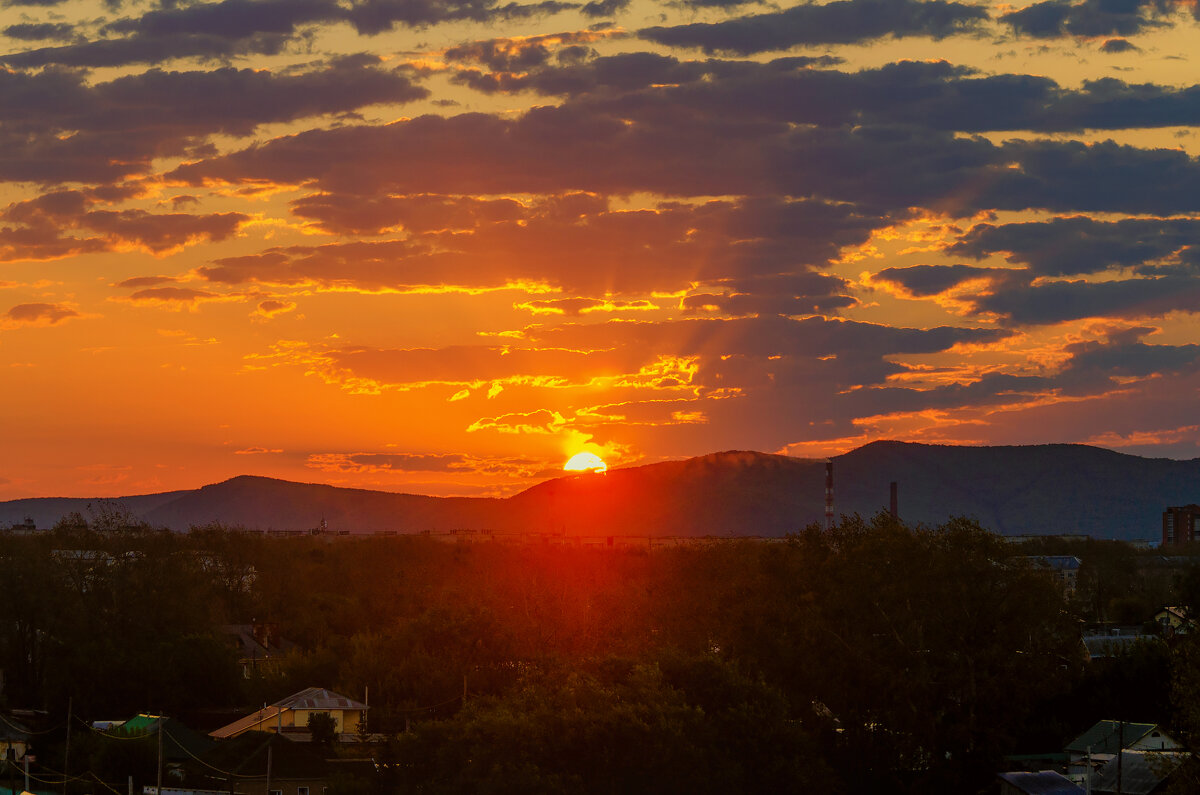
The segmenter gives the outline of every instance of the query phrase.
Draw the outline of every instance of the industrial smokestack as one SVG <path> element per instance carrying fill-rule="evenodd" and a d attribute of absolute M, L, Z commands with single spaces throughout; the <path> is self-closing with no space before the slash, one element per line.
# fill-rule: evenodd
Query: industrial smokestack
<path fill-rule="evenodd" d="M 832 530 L 834 522 L 833 470 L 833 461 L 827 458 L 826 464 L 825 509 L 826 530 Z"/>
<path fill-rule="evenodd" d="M 893 520 L 898 520 L 898 484 L 895 480 L 890 483 L 890 515 Z"/>

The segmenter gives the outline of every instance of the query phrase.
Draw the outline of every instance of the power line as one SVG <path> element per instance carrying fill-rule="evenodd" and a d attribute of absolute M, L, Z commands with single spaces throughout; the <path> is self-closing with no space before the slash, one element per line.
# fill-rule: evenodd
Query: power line
<path fill-rule="evenodd" d="M 90 779 L 104 787 L 116 795 L 125 795 L 123 793 L 104 781 L 94 772 L 90 770 L 81 775 L 68 777 L 44 765 L 39 765 L 45 770 L 60 777 L 56 780 L 42 778 L 30 773 L 29 778 L 40 783 L 51 784 L 60 784 Z M 5 760 L 6 765 L 10 766 L 23 777 L 25 773 L 22 768 L 17 767 L 16 763 L 10 760 Z"/>
<path fill-rule="evenodd" d="M 102 780 L 98 775 L 91 771 L 88 771 L 88 774 L 94 781 L 107 789 L 115 795 L 124 795 L 120 791 Z"/>
<path fill-rule="evenodd" d="M 30 777 L 43 783 L 65 783 L 83 780 L 87 777 L 83 775 L 77 776 L 68 776 L 63 772 L 55 770 L 44 764 L 37 763 L 43 772 L 51 774 L 58 779 L 52 782 L 40 779 L 36 779 L 31 772 Z"/>
<path fill-rule="evenodd" d="M 223 775 L 241 779 L 264 779 L 266 775 L 248 775 L 225 770 L 217 767 L 192 753 L 188 748 L 165 728 L 165 717 L 159 716 L 160 728 L 166 738 L 170 739 L 176 747 L 197 762 L 214 771 Z M 76 718 L 94 733 L 108 739 L 120 741 L 133 741 L 146 740 L 154 736 L 153 732 L 147 731 L 141 734 L 132 736 L 120 736 L 95 728 L 81 718 Z M 265 744 L 247 757 L 247 761 L 257 753 Z"/>
<path fill-rule="evenodd" d="M 409 713 L 425 712 L 463 700 L 463 695 L 457 695 L 445 701 L 424 707 L 406 708 L 401 708 L 393 709 L 392 712 Z"/>
<path fill-rule="evenodd" d="M 66 725 L 65 723 L 57 725 L 48 729 L 39 731 L 33 731 L 27 728 L 14 723 L 0 712 L 0 721 L 6 724 L 15 731 L 32 735 L 43 735 L 58 731 Z"/>
<path fill-rule="evenodd" d="M 75 719 L 92 732 L 102 737 L 113 740 L 122 741 L 133 741 L 144 740 L 153 735 L 148 732 L 140 734 L 124 736 L 110 733 L 110 730 L 101 730 L 90 724 L 82 718 L 77 716 Z M 110 727 L 119 729 L 121 727 Z"/>
<path fill-rule="evenodd" d="M 162 730 L 165 736 L 173 741 L 179 749 L 196 761 L 217 772 L 230 777 L 245 779 L 265 779 L 266 775 L 246 775 L 224 770 L 209 763 L 198 757 L 185 747 L 163 727 Z M 265 743 L 248 756 L 245 761 L 247 762 L 271 741 L 269 738 Z"/>

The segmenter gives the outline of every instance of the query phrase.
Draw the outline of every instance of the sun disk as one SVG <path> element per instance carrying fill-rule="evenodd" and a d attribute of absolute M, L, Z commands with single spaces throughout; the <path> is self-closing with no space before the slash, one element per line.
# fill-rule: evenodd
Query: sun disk
<path fill-rule="evenodd" d="M 598 456 L 593 453 L 587 452 L 580 452 L 571 457 L 564 465 L 563 469 L 566 471 L 589 471 L 601 473 L 605 472 L 607 468 L 603 460 Z"/>

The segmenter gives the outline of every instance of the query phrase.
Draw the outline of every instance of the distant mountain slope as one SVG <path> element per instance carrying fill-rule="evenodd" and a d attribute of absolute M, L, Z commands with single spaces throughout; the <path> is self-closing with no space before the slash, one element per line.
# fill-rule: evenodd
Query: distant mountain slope
<path fill-rule="evenodd" d="M 152 524 L 179 529 L 213 522 L 259 529 L 312 529 L 324 518 L 331 529 L 343 529 L 355 532 L 394 530 L 402 532 L 441 531 L 459 528 L 488 526 L 488 520 L 503 500 L 483 498 L 447 498 L 298 483 L 264 477 L 242 476 L 191 491 L 146 513 L 144 518 Z"/>
<path fill-rule="evenodd" d="M 797 529 L 823 515 L 824 462 L 752 452 L 732 451 L 626 469 L 612 470 L 603 475 L 589 474 L 553 479 L 529 489 L 507 500 L 517 519 L 529 525 L 592 536 L 621 535 L 662 535 L 675 536 L 742 535 L 779 536 Z"/>
<path fill-rule="evenodd" d="M 412 532 L 466 529 L 596 536 L 618 535 L 661 536 L 749 535 L 778 536 L 823 519 L 824 461 L 732 450 L 685 460 L 552 479 L 507 499 L 446 498 L 335 487 L 245 476 L 194 490 L 120 498 L 124 506 L 153 525 L 181 530 L 211 522 L 262 529 L 310 529 L 325 518 L 330 528 L 358 532 L 385 530 Z M 888 506 L 890 481 L 899 483 L 899 513 L 906 521 L 936 524 L 953 515 L 969 515 L 999 533 L 1082 533 L 1111 538 L 1157 538 L 1164 506 L 1200 502 L 1200 460 L 1147 459 L 1083 445 L 1047 445 L 1012 447 L 963 447 L 879 441 L 835 458 L 835 513 L 870 516 Z M 0 503 L 0 527 L 32 517 L 40 528 L 49 527 L 68 511 L 83 511 L 98 500 L 51 498 Z"/>
<path fill-rule="evenodd" d="M 1084 445 L 1046 445 L 991 447 L 947 446 L 879 441 L 834 458 L 838 510 L 868 515 L 888 506 L 890 481 L 899 483 L 899 514 L 907 521 L 933 523 L 944 521 L 948 515 L 975 516 L 984 526 L 1006 535 L 1033 533 L 1082 533 L 1111 538 L 1158 538 L 1164 506 L 1200 502 L 1200 460 L 1148 459 Z"/>
<path fill-rule="evenodd" d="M 90 511 L 98 509 L 104 503 L 122 506 L 134 515 L 140 517 L 164 504 L 194 492 L 188 491 L 173 491 L 144 495 L 126 496 L 114 498 L 32 498 L 0 502 L 0 528 L 7 528 L 13 524 L 20 523 L 27 518 L 32 519 L 38 528 L 45 529 L 53 526 L 63 517 L 75 511 L 86 517 Z"/>

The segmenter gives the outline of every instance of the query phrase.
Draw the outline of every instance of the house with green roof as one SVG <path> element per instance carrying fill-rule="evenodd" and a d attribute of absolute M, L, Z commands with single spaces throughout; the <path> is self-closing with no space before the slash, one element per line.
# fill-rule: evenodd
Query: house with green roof
<path fill-rule="evenodd" d="M 205 753 L 214 745 L 214 741 L 177 720 L 170 717 L 141 713 L 123 722 L 110 724 L 105 733 L 126 737 L 155 737 L 161 725 L 163 732 L 163 755 L 168 764 L 182 763 Z"/>

